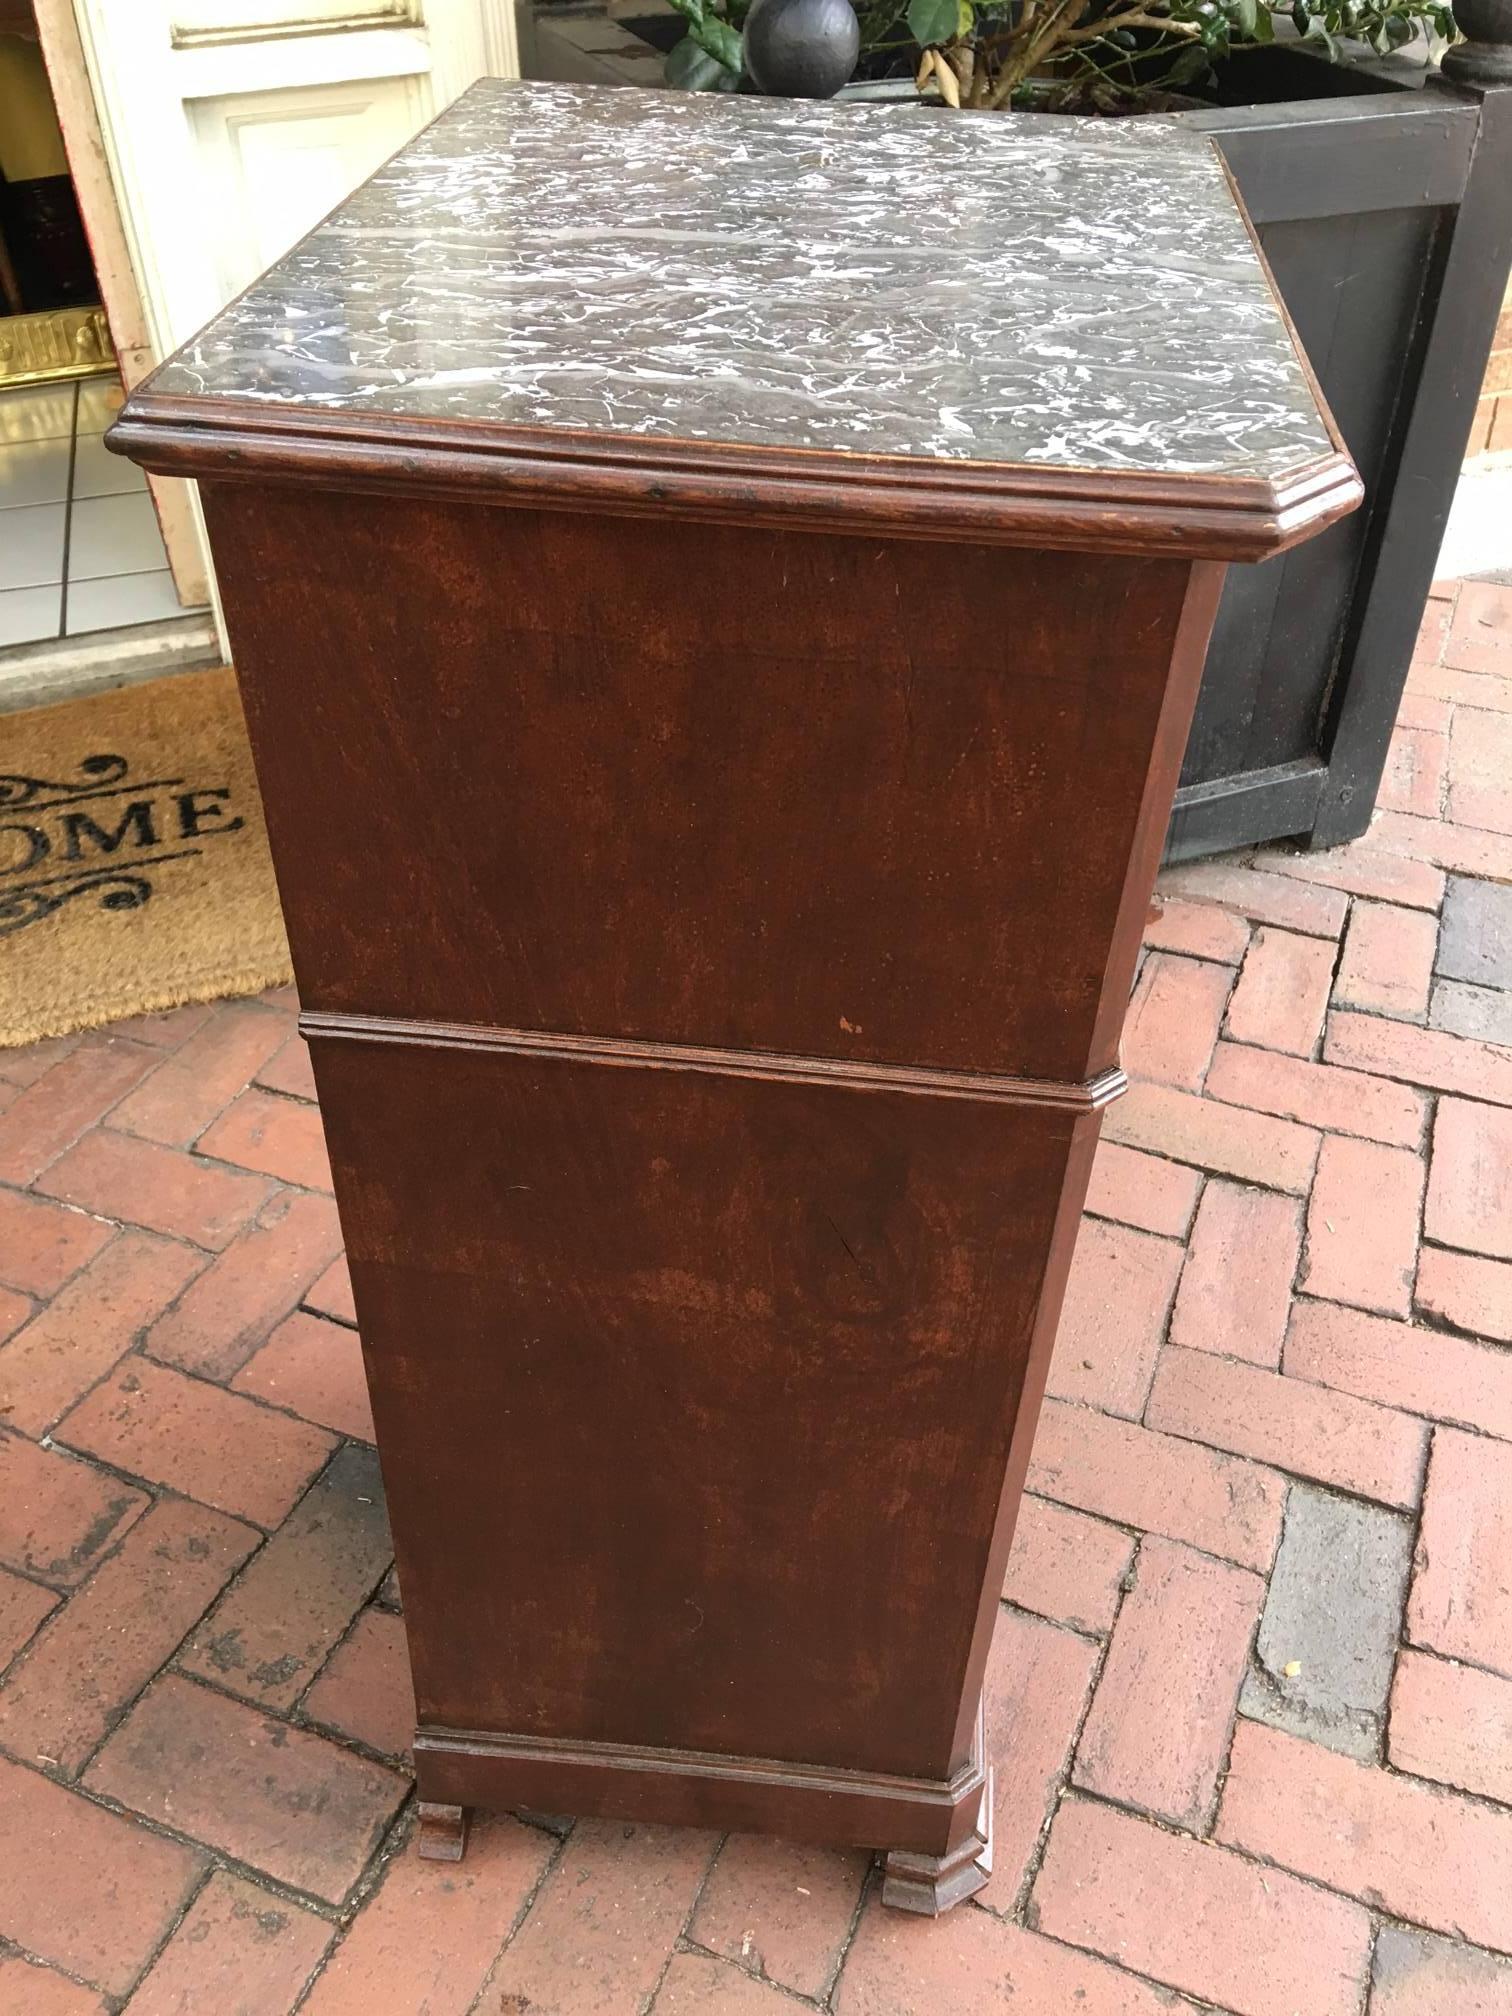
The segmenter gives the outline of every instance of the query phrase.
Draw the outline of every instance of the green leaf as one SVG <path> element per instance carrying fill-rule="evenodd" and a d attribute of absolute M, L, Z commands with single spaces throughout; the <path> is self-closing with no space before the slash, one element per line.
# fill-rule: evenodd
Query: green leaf
<path fill-rule="evenodd" d="M 960 0 L 910 0 L 907 13 L 908 26 L 920 46 L 944 45 L 957 34 L 960 15 Z"/>
<path fill-rule="evenodd" d="M 721 88 L 721 80 L 730 75 L 724 65 L 702 48 L 690 33 L 676 44 L 665 60 L 664 75 L 668 85 L 687 91 L 709 91 Z"/>
<path fill-rule="evenodd" d="M 728 22 L 716 16 L 706 15 L 703 21 L 690 32 L 696 43 L 727 70 L 738 77 L 743 67 L 742 37 Z"/>
<path fill-rule="evenodd" d="M 957 0 L 957 20 L 955 34 L 958 40 L 970 34 L 975 21 L 975 10 L 971 0 Z"/>
<path fill-rule="evenodd" d="M 1252 38 L 1255 33 L 1259 11 L 1258 0 L 1231 0 L 1230 15 L 1233 27 L 1245 38 Z"/>
<path fill-rule="evenodd" d="M 1166 82 L 1169 87 L 1174 88 L 1192 82 L 1208 69 L 1208 59 L 1206 53 L 1200 46 L 1188 44 L 1176 58 L 1167 74 Z"/>

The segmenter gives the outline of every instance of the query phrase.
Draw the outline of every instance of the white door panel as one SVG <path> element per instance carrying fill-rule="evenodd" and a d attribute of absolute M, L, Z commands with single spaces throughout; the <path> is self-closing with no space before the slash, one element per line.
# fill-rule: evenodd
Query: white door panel
<path fill-rule="evenodd" d="M 225 298 L 245 287 L 311 228 L 394 150 L 396 133 L 402 137 L 419 125 L 426 109 L 418 78 L 398 77 L 336 87 L 328 86 L 192 101 L 190 111 L 211 212 L 232 226 L 217 233 L 212 248 L 220 291 Z"/>
<path fill-rule="evenodd" d="M 518 74 L 510 0 L 73 0 L 129 239 L 158 349 L 164 353 L 186 339 L 232 294 L 480 74 Z M 299 193 L 305 176 L 314 183 L 305 201 Z"/>
<path fill-rule="evenodd" d="M 72 0 L 152 346 L 159 358 L 178 346 L 480 74 L 518 75 L 512 0 Z"/>

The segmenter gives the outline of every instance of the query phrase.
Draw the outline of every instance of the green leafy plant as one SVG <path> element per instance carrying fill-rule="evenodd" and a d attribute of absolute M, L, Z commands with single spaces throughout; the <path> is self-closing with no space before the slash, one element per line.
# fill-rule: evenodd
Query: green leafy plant
<path fill-rule="evenodd" d="M 1095 111 L 1145 108 L 1210 81 L 1212 66 L 1238 48 L 1272 42 L 1281 21 L 1334 56 L 1340 40 L 1361 41 L 1383 55 L 1426 33 L 1448 38 L 1455 33 L 1448 0 L 1224 0 L 867 0 L 862 10 L 863 48 L 914 51 L 919 53 L 916 82 L 954 108 L 1001 109 L 1016 105 Z"/>
<path fill-rule="evenodd" d="M 1384 55 L 1424 35 L 1451 40 L 1455 32 L 1448 0 L 857 0 L 864 56 L 885 67 L 889 57 L 913 70 L 919 90 L 953 107 L 984 110 L 1035 105 L 1043 109 L 1114 112 L 1185 102 L 1211 81 L 1213 66 L 1240 48 L 1270 43 L 1283 23 L 1305 41 L 1336 55 L 1340 41 L 1363 43 Z M 741 29 L 750 0 L 671 0 L 687 23 L 687 33 L 666 60 L 668 82 L 692 91 L 742 89 Z"/>
<path fill-rule="evenodd" d="M 688 23 L 688 31 L 667 57 L 664 74 L 671 85 L 690 90 L 736 90 L 742 87 L 743 69 L 741 28 L 750 0 L 670 0 Z"/>

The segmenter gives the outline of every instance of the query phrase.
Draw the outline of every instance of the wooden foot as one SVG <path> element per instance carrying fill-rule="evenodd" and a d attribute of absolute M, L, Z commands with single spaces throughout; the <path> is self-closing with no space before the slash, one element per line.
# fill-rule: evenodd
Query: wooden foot
<path fill-rule="evenodd" d="M 989 1770 L 975 1829 L 958 1847 L 939 1857 L 905 1850 L 891 1850 L 884 1859 L 882 1897 L 883 1905 L 936 1917 L 973 1895 L 985 1885 L 992 1871 L 992 1774 Z"/>
<path fill-rule="evenodd" d="M 467 1837 L 467 1809 L 459 1805 L 434 1803 L 421 1801 L 419 1805 L 418 1853 L 421 1858 L 453 1862 L 460 1861 L 464 1856 Z"/>

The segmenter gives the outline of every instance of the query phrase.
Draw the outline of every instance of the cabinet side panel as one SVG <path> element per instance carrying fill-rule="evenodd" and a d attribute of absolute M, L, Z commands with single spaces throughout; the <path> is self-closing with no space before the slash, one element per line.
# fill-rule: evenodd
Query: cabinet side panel
<path fill-rule="evenodd" d="M 1097 1016 L 1190 569 L 1189 564 L 557 514 L 252 485 L 208 485 L 206 503 L 306 1008 L 1081 1080 L 1114 1061 Z"/>
<path fill-rule="evenodd" d="M 959 1717 L 978 1609 L 1071 1139 L 1087 1122 L 1059 1109 L 738 1075 L 317 1036 L 314 1048 L 391 1506 L 422 1725 L 711 1751 L 937 1779 L 964 1763 Z"/>

